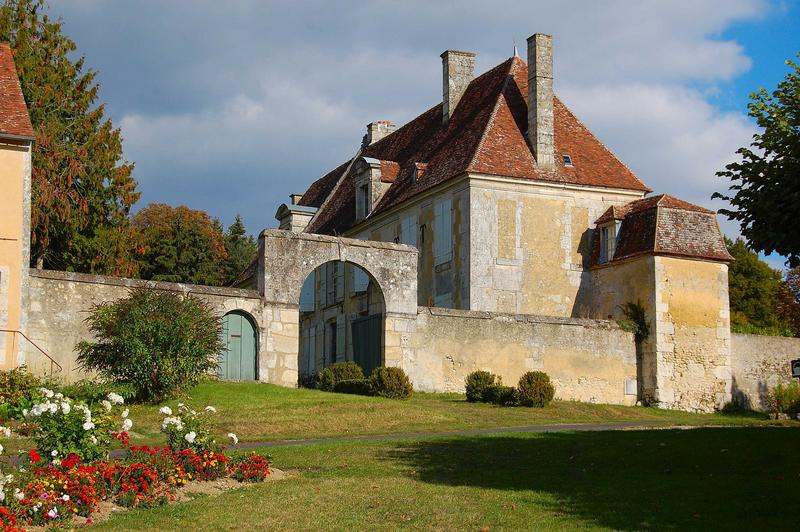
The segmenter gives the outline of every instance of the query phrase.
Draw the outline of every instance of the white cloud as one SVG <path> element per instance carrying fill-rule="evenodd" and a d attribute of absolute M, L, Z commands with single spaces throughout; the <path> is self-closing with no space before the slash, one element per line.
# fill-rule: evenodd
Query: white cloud
<path fill-rule="evenodd" d="M 712 97 L 718 87 L 750 68 L 751 61 L 741 44 L 721 36 L 734 23 L 774 15 L 775 7 L 766 0 L 584 1 L 514 2 L 510 0 L 310 2 L 156 2 L 124 3 L 85 0 L 53 3 L 90 65 L 100 68 L 104 99 L 122 127 L 127 157 L 135 161 L 144 201 L 186 202 L 229 221 L 240 211 L 249 224 L 268 225 L 275 209 L 288 193 L 304 190 L 311 181 L 355 152 L 367 122 L 381 118 L 403 123 L 437 102 L 441 96 L 440 52 L 448 47 L 477 51 L 480 72 L 510 56 L 513 38 L 525 57 L 525 38 L 536 30 L 554 34 L 556 91 L 583 121 L 652 188 L 710 206 L 709 194 L 725 185 L 715 175 L 749 139 L 753 130 L 743 114 L 719 112 Z"/>

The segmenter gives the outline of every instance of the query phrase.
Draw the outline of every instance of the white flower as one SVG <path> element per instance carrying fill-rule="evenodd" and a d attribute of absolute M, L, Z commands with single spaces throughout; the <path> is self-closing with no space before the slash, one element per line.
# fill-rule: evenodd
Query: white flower
<path fill-rule="evenodd" d="M 23 500 L 25 496 L 24 492 L 20 491 L 19 488 L 15 488 L 14 493 L 14 498 L 19 501 Z"/>
<path fill-rule="evenodd" d="M 170 425 L 174 425 L 177 430 L 183 430 L 183 425 L 181 419 L 178 417 L 166 417 L 162 422 L 162 430 L 166 430 Z"/>
<path fill-rule="evenodd" d="M 56 450 L 52 450 L 51 452 L 51 456 L 54 457 L 58 456 L 58 451 Z"/>
<path fill-rule="evenodd" d="M 47 516 L 52 519 L 53 519 L 57 518 L 58 514 L 57 510 L 55 507 L 53 508 L 47 512 Z"/>
<path fill-rule="evenodd" d="M 197 434 L 193 431 L 191 431 L 184 436 L 184 438 L 187 442 L 191 444 L 195 441 Z"/>
<path fill-rule="evenodd" d="M 83 424 L 82 426 L 85 431 L 88 431 L 94 428 L 95 428 L 95 424 L 93 422 L 89 421 L 84 423 Z"/>
<path fill-rule="evenodd" d="M 65 401 L 61 403 L 61 408 L 62 412 L 64 415 L 68 415 L 70 413 L 71 407 L 69 403 Z"/>
<path fill-rule="evenodd" d="M 90 435 L 90 439 L 94 445 L 98 443 L 98 441 L 95 435 Z"/>
<path fill-rule="evenodd" d="M 133 423 L 131 419 L 125 418 L 122 425 L 122 430 L 125 431 L 129 431 L 133 425 Z"/>
<path fill-rule="evenodd" d="M 6 438 L 10 438 L 12 434 L 12 432 L 10 428 L 6 427 L 0 427 L 0 433 L 2 433 Z"/>
<path fill-rule="evenodd" d="M 217 409 L 216 411 L 215 407 L 208 405 L 210 406 L 206 406 L 204 410 L 206 412 L 216 413 Z"/>
<path fill-rule="evenodd" d="M 66 494 L 62 496 L 62 500 L 65 502 L 69 501 L 70 500 L 70 496 Z"/>
<path fill-rule="evenodd" d="M 112 404 L 110 401 L 106 400 L 102 400 L 101 403 L 104 408 L 109 411 L 111 410 L 113 405 Z"/>
<path fill-rule="evenodd" d="M 163 415 L 167 416 L 171 416 L 172 415 L 172 411 L 168 406 L 164 406 L 160 408 L 159 412 Z"/>
<path fill-rule="evenodd" d="M 128 417 L 129 413 L 129 409 L 126 408 L 122 413 L 121 416 L 123 419 Z"/>
<path fill-rule="evenodd" d="M 57 413 L 59 406 L 57 403 L 48 403 L 48 410 L 53 414 Z"/>
<path fill-rule="evenodd" d="M 112 402 L 111 403 L 115 405 L 124 403 L 124 398 L 120 395 L 113 392 L 112 392 L 108 394 L 107 399 Z"/>
<path fill-rule="evenodd" d="M 27 418 L 29 413 L 29 410 L 27 409 L 23 409 L 22 414 L 23 412 L 23 417 Z"/>
<path fill-rule="evenodd" d="M 1 443 L 0 445 L 0 454 L 2 454 L 4 449 Z"/>
<path fill-rule="evenodd" d="M 56 393 L 53 395 L 53 399 L 58 400 L 60 400 L 64 398 L 64 395 L 61 393 Z"/>
<path fill-rule="evenodd" d="M 227 437 L 232 441 L 233 445 L 237 445 L 239 441 L 237 435 L 233 433 L 229 433 L 228 432 Z"/>
<path fill-rule="evenodd" d="M 38 389 L 47 399 L 51 398 L 54 396 L 54 392 L 46 388 L 42 387 Z"/>
<path fill-rule="evenodd" d="M 55 459 L 51 461 L 51 462 L 52 465 L 56 466 L 60 465 L 60 461 L 57 459 Z"/>

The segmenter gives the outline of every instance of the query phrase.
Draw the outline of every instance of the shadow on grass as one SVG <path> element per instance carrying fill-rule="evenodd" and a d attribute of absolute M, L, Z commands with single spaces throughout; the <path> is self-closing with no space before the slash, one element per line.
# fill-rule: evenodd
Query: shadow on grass
<path fill-rule="evenodd" d="M 557 433 L 433 439 L 397 445 L 383 458 L 409 466 L 420 481 L 436 484 L 504 490 L 545 492 L 553 496 L 551 512 L 573 516 L 585 523 L 625 530 L 652 529 L 787 529 L 797 527 L 796 496 L 800 487 L 800 428 L 708 428 L 704 429 Z"/>

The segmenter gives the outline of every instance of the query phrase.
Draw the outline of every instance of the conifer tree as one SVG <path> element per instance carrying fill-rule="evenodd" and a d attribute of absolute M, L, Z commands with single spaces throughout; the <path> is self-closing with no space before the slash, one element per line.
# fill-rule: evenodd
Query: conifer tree
<path fill-rule="evenodd" d="M 96 72 L 86 68 L 84 58 L 71 59 L 70 54 L 76 50 L 76 44 L 62 33 L 62 21 L 48 18 L 44 0 L 3 0 L 0 4 L 0 40 L 10 44 L 35 133 L 33 153 L 32 191 L 31 256 L 32 266 L 113 275 L 136 275 L 137 265 L 128 216 L 131 207 L 139 197 L 132 174 L 133 164 L 123 160 L 121 134 L 104 115 L 104 105 L 97 103 L 99 86 L 95 80 Z"/>
<path fill-rule="evenodd" d="M 228 285 L 233 282 L 240 273 L 242 273 L 254 258 L 257 251 L 257 244 L 255 238 L 247 233 L 246 229 L 239 214 L 237 214 L 234 223 L 229 226 L 225 235 L 225 246 L 227 251 L 228 257 L 225 263 L 224 274 L 225 272 L 225 284 Z"/>

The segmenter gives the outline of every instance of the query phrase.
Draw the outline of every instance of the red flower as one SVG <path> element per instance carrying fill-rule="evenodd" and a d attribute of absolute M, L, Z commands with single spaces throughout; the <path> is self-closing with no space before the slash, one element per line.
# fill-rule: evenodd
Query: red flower
<path fill-rule="evenodd" d="M 28 454 L 31 462 L 34 463 L 38 463 L 41 459 L 40 455 L 38 453 L 35 449 L 31 449 Z"/>

